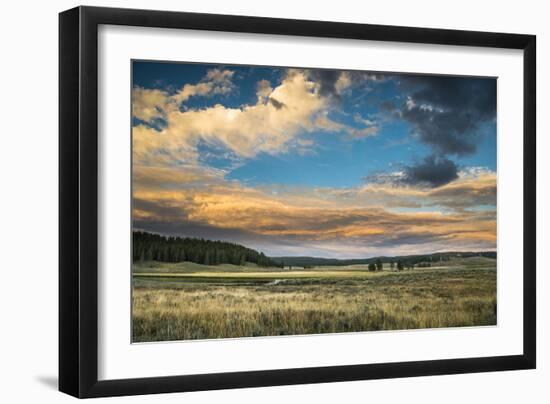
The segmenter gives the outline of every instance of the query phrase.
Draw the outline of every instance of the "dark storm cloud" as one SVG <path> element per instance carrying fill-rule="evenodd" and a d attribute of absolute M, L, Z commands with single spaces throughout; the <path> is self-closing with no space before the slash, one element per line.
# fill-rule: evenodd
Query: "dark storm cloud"
<path fill-rule="evenodd" d="M 425 102 L 445 108 L 449 108 L 455 110 L 467 110 L 472 112 L 478 119 L 490 119 L 495 117 L 496 111 L 496 79 L 488 78 L 474 78 L 430 76 L 405 79 L 412 83 L 418 83 L 422 88 L 413 93 L 413 98 L 418 101 Z"/>
<path fill-rule="evenodd" d="M 381 103 L 379 107 L 380 112 L 396 119 L 402 119 L 410 125 L 411 131 L 420 142 L 430 147 L 433 153 L 416 164 L 403 167 L 403 172 L 398 175 L 394 173 L 377 173 L 366 178 L 367 182 L 384 182 L 396 185 L 420 185 L 435 188 L 446 184 L 458 178 L 458 167 L 447 156 L 461 157 L 474 154 L 482 137 L 481 126 L 496 119 L 496 79 L 435 76 L 399 76 L 395 75 L 390 78 L 400 90 L 402 102 L 398 105 L 388 100 Z"/>
<path fill-rule="evenodd" d="M 372 174 L 364 178 L 366 183 L 387 184 L 392 184 L 396 186 L 404 185 L 419 186 L 434 188 L 450 183 L 458 178 L 458 166 L 452 161 L 443 156 L 432 154 L 415 164 L 402 166 L 402 171 L 390 173 L 386 172 L 380 172 Z"/>
<path fill-rule="evenodd" d="M 458 178 L 458 169 L 456 165 L 453 161 L 441 156 L 431 155 L 425 158 L 420 162 L 418 164 L 406 167 L 403 182 L 409 185 L 423 185 L 431 187 L 438 187 L 446 184 Z"/>
<path fill-rule="evenodd" d="M 457 78 L 453 77 L 427 76 L 423 77 L 407 77 L 400 81 L 401 90 L 410 91 L 407 101 L 402 104 L 399 114 L 401 118 L 410 123 L 422 142 L 433 148 L 434 152 L 441 154 L 450 154 L 461 156 L 475 153 L 480 137 L 479 131 L 481 124 L 496 119 L 496 79 Z"/>
<path fill-rule="evenodd" d="M 320 88 L 320 95 L 327 97 L 335 97 L 339 98 L 336 87 L 336 83 L 341 73 L 341 70 L 329 70 L 315 69 L 310 72 L 310 76 L 315 82 L 319 84 Z"/>

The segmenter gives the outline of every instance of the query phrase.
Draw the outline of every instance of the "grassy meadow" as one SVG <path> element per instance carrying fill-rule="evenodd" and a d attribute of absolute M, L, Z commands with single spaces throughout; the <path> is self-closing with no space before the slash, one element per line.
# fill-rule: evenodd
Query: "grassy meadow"
<path fill-rule="evenodd" d="M 496 325 L 496 260 L 484 257 L 472 257 L 444 262 L 442 266 L 396 271 L 385 265 L 383 271 L 369 272 L 366 265 L 326 266 L 288 269 L 259 267 L 253 264 L 241 266 L 226 264 L 211 266 L 186 262 L 176 263 L 146 262 L 133 265 L 133 342 L 287 335 L 470 326 Z"/>

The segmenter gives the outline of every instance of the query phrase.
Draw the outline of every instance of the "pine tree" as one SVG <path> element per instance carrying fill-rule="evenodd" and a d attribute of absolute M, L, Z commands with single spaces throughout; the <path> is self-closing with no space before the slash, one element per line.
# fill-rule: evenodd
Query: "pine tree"
<path fill-rule="evenodd" d="M 382 261 L 379 259 L 377 259 L 376 262 L 376 270 L 378 271 L 382 271 L 383 267 Z"/>

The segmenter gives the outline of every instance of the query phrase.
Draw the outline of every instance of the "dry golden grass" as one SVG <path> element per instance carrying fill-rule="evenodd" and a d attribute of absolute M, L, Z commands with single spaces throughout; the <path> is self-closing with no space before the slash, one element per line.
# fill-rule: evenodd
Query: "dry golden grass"
<path fill-rule="evenodd" d="M 376 276 L 322 277 L 304 279 L 300 277 L 268 282 L 262 276 L 256 279 L 246 278 L 246 282 L 240 283 L 231 278 L 229 284 L 224 277 L 219 283 L 203 282 L 199 279 L 184 278 L 174 281 L 173 278 L 156 282 L 139 278 L 134 280 L 133 305 L 133 338 L 134 342 L 306 334 L 468 326 L 496 325 L 496 272 L 495 268 L 475 269 L 467 268 L 415 270 L 398 273 L 380 272 Z"/>

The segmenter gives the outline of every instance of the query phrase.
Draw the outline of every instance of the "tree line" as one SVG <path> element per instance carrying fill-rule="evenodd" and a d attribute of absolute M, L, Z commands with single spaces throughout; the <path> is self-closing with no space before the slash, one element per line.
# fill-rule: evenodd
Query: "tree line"
<path fill-rule="evenodd" d="M 403 263 L 401 260 L 397 260 L 397 262 L 391 259 L 390 263 L 390 267 L 392 270 L 396 269 L 400 271 L 405 269 L 405 268 L 409 269 L 413 269 L 414 268 L 414 264 L 407 263 Z M 379 258 L 375 260 L 375 261 L 368 264 L 368 270 L 371 271 L 382 271 L 383 269 L 383 264 L 382 260 Z"/>
<path fill-rule="evenodd" d="M 425 267 L 434 266 L 438 263 L 445 262 L 455 258 L 484 257 L 496 259 L 496 252 L 492 251 L 484 251 L 482 252 L 445 252 L 426 254 L 403 256 L 384 256 L 368 258 L 350 259 L 325 258 L 302 256 L 294 256 L 270 257 L 275 261 L 280 263 L 283 262 L 288 266 L 300 266 L 304 267 L 323 266 L 367 265 L 372 263 L 376 265 L 376 261 L 378 260 L 385 264 L 393 265 L 392 269 L 397 267 L 398 260 L 405 269 L 417 267 Z"/>
<path fill-rule="evenodd" d="M 281 266 L 262 253 L 235 243 L 216 241 L 194 238 L 185 238 L 170 236 L 164 236 L 136 230 L 133 234 L 133 262 L 154 261 L 169 262 L 173 263 L 187 261 L 205 265 L 231 264 L 236 265 L 245 265 L 246 262 L 254 263 L 261 267 Z"/>

